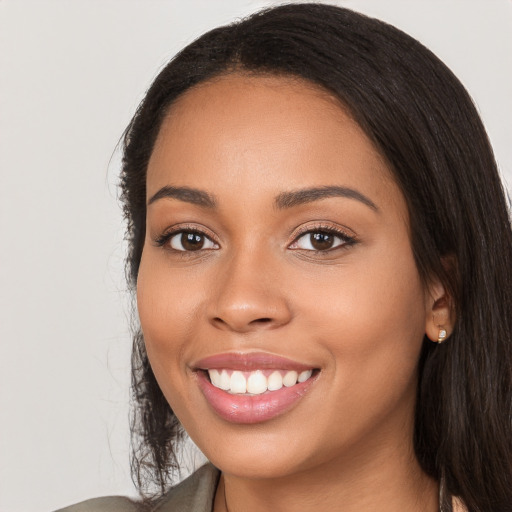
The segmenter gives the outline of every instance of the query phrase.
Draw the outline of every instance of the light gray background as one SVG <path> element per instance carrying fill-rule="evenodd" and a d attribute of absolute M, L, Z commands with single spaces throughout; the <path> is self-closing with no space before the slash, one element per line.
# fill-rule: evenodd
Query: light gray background
<path fill-rule="evenodd" d="M 177 50 L 208 29 L 277 2 L 242 0 L 137 0 L 96 0 L 50 1 L 0 0 L 0 451 L 0 512 L 25 512 L 50 510 L 89 497 L 115 493 L 135 495 L 128 471 L 128 443 L 127 410 L 129 375 L 128 303 L 123 278 L 123 228 L 116 187 L 119 159 L 113 149 L 155 73 Z M 512 145 L 510 140 L 512 112 L 512 3 L 508 0 L 357 0 L 336 2 L 390 22 L 421 40 L 445 61 L 468 88 L 484 118 L 504 178 L 512 185 Z"/>

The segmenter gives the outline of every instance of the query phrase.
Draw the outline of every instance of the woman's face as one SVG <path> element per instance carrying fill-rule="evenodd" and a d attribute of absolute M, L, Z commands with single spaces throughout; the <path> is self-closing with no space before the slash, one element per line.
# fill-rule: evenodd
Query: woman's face
<path fill-rule="evenodd" d="M 430 299 L 419 277 L 411 249 L 406 204 L 385 163 L 361 129 L 328 94 L 314 86 L 286 78 L 230 75 L 189 90 L 176 102 L 162 126 L 147 171 L 147 232 L 138 279 L 138 308 L 149 359 L 161 389 L 188 433 L 213 463 L 229 474 L 254 477 L 278 477 L 317 467 L 374 457 L 380 449 L 395 453 L 397 446 L 411 445 L 418 359 L 429 312 Z"/>

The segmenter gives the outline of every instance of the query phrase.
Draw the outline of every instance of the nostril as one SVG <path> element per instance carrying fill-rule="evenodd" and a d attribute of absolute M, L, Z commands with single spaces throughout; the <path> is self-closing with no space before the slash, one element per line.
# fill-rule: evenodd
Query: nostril
<path fill-rule="evenodd" d="M 225 297 L 221 300 L 213 301 L 207 308 L 208 322 L 216 328 L 223 330 L 230 330 L 240 332 L 247 332 L 253 330 L 276 328 L 289 322 L 292 316 L 288 305 L 284 300 L 278 299 L 270 302 L 262 298 L 252 301 Z"/>
<path fill-rule="evenodd" d="M 255 319 L 249 322 L 250 324 L 257 323 L 268 323 L 272 322 L 272 319 L 270 318 L 257 318 L 259 319 Z M 226 321 L 219 317 L 217 317 L 213 318 L 214 323 L 215 322 L 224 324 L 227 323 Z"/>
<path fill-rule="evenodd" d="M 259 325 L 267 325 L 272 323 L 273 319 L 269 317 L 256 318 L 247 322 L 243 322 L 239 324 L 236 320 L 228 321 L 220 317 L 214 317 L 211 321 L 219 327 L 228 327 L 233 328 L 237 330 L 245 330 L 251 326 L 255 327 Z"/>

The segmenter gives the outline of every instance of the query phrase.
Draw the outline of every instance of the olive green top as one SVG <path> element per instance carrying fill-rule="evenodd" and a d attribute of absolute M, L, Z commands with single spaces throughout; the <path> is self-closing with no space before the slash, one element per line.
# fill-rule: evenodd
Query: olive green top
<path fill-rule="evenodd" d="M 220 473 L 212 464 L 206 464 L 200 468 L 188 478 L 174 487 L 160 499 L 146 512 L 212 512 L 214 497 Z M 140 504 L 125 497 L 104 497 L 92 499 L 61 509 L 55 512 L 137 512 L 140 508 Z"/>

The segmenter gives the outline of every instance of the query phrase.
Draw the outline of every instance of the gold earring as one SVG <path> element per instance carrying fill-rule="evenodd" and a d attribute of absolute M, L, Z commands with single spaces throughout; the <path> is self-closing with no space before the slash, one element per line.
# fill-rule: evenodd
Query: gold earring
<path fill-rule="evenodd" d="M 445 341 L 447 337 L 447 332 L 444 328 L 440 328 L 439 331 L 438 336 L 437 343 L 441 343 Z"/>

